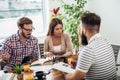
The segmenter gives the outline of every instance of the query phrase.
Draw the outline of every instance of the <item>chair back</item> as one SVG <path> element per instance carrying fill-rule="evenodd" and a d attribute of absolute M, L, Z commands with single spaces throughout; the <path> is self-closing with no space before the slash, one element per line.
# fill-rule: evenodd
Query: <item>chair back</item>
<path fill-rule="evenodd" d="M 112 45 L 113 50 L 114 52 L 115 58 L 116 64 L 117 62 L 118 56 L 120 49 L 120 45 Z"/>

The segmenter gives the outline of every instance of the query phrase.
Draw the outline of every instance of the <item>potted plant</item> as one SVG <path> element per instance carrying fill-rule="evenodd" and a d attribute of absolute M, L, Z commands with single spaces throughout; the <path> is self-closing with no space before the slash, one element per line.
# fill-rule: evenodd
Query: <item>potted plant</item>
<path fill-rule="evenodd" d="M 70 34 L 71 40 L 72 41 L 75 53 L 77 53 L 79 49 L 80 44 L 79 43 L 78 28 L 78 27 L 80 23 L 80 18 L 83 13 L 85 13 L 90 12 L 84 9 L 85 5 L 87 2 L 86 0 L 74 0 L 72 4 L 70 3 L 66 3 L 65 0 L 59 0 L 57 1 L 61 2 L 62 7 L 64 11 L 60 16 L 63 16 L 61 17 L 63 22 L 64 28 L 64 30 L 68 32 Z M 51 0 L 53 1 L 55 0 Z"/>
<path fill-rule="evenodd" d="M 21 65 L 15 65 L 13 69 L 13 72 L 17 74 L 17 80 L 23 80 L 22 67 Z"/>

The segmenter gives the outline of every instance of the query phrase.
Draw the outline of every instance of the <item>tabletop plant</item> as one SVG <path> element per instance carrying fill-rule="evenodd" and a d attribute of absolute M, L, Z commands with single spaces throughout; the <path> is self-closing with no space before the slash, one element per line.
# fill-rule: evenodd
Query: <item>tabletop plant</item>
<path fill-rule="evenodd" d="M 19 80 L 23 80 L 22 67 L 21 65 L 15 65 L 13 68 L 13 73 L 16 73 L 17 75 L 17 79 Z"/>
<path fill-rule="evenodd" d="M 15 65 L 13 69 L 13 72 L 19 74 L 21 74 L 22 70 L 22 67 L 19 65 Z"/>

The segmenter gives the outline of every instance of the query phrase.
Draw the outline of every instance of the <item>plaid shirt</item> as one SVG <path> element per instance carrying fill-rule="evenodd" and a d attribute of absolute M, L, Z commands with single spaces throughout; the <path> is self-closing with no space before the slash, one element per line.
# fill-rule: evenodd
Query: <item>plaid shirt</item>
<path fill-rule="evenodd" d="M 3 54 L 10 54 L 11 56 L 9 60 L 8 61 L 7 65 L 5 66 L 12 67 L 13 65 L 20 64 L 21 64 L 22 60 L 25 56 L 31 56 L 36 59 L 38 59 L 38 41 L 36 37 L 33 36 L 29 37 L 31 38 L 26 40 L 26 45 L 22 45 L 24 44 L 21 42 L 19 37 L 18 34 L 13 34 L 13 35 L 7 38 L 2 44 L 2 50 Z"/>

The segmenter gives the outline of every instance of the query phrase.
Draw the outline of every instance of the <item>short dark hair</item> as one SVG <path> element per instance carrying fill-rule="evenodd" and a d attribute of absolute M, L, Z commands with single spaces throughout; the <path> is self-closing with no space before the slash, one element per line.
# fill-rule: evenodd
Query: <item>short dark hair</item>
<path fill-rule="evenodd" d="M 99 29 L 101 21 L 101 20 L 100 16 L 99 16 L 94 13 L 85 13 L 81 16 L 81 20 L 83 24 L 91 26 L 96 26 L 97 25 Z"/>
<path fill-rule="evenodd" d="M 49 27 L 48 31 L 47 36 L 55 34 L 54 33 L 54 29 L 57 24 L 61 24 L 63 26 L 62 20 L 61 20 L 58 18 L 53 18 L 50 23 L 49 26 Z"/>
<path fill-rule="evenodd" d="M 19 27 L 23 28 L 24 24 L 32 24 L 32 20 L 26 17 L 24 17 L 20 18 L 17 22 L 17 26 L 21 26 Z"/>

